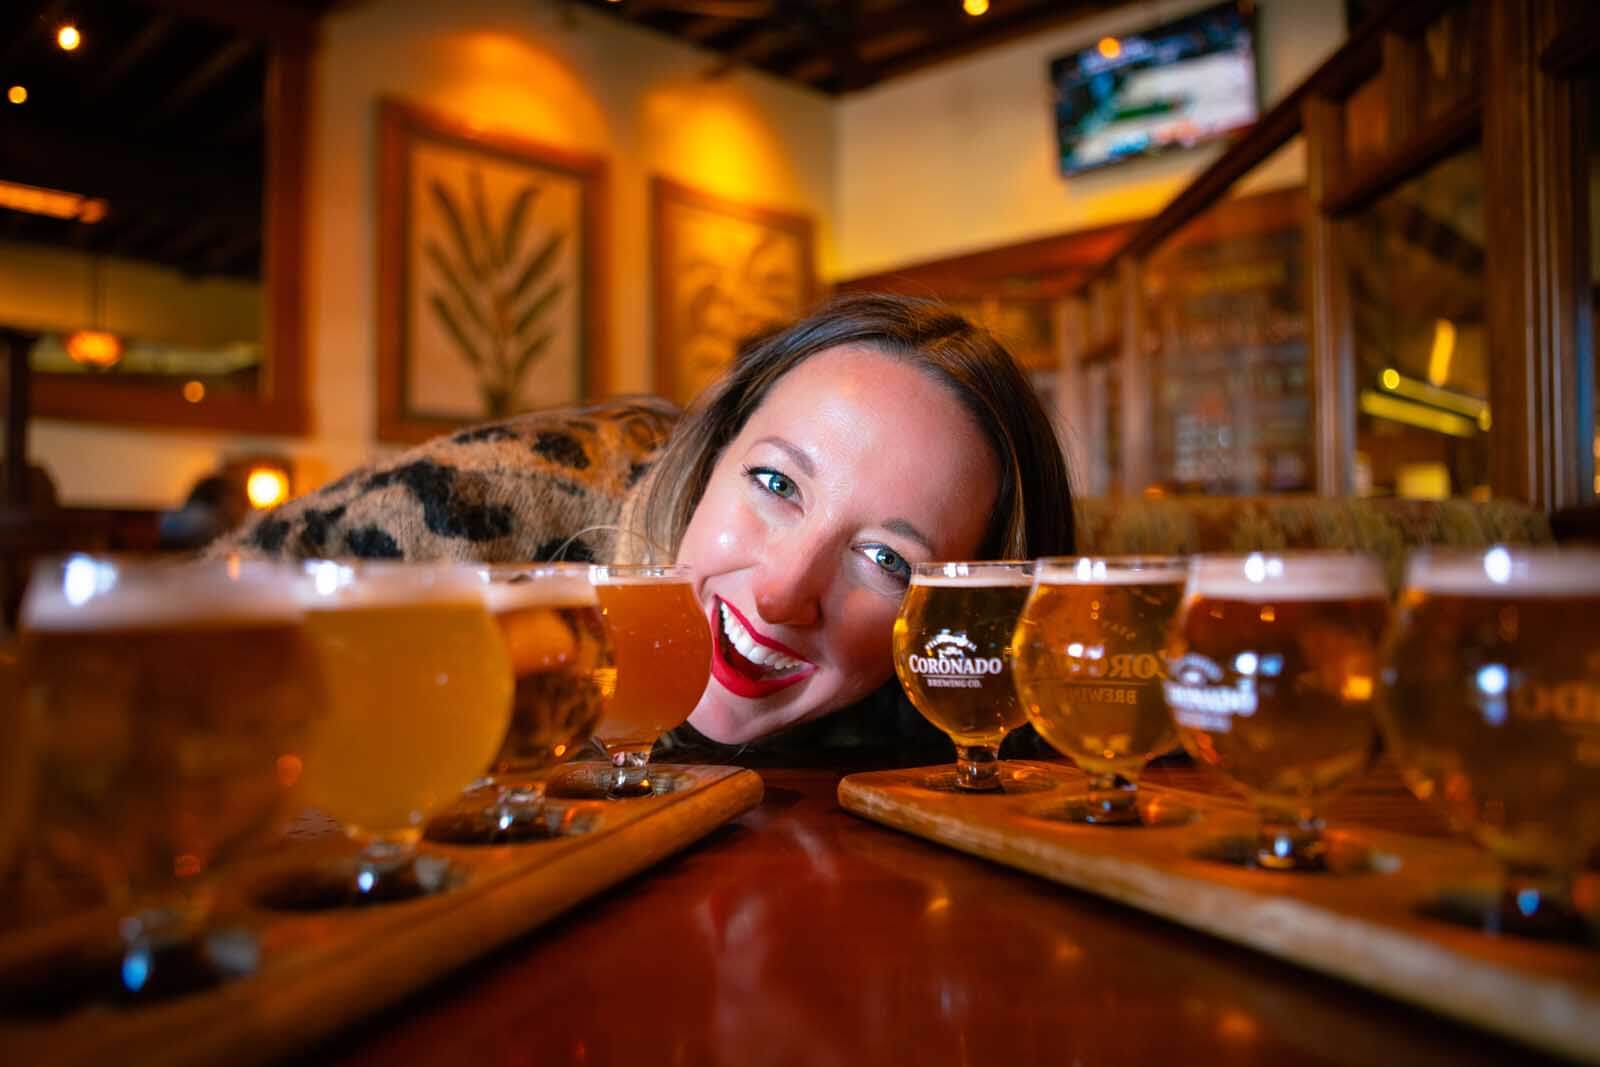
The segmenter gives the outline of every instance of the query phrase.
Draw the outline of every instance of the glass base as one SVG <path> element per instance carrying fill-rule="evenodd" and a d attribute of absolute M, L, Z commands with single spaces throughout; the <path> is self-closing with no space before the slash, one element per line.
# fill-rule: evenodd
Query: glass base
<path fill-rule="evenodd" d="M 215 928 L 196 936 L 173 938 L 141 938 L 123 943 L 112 937 L 57 948 L 44 955 L 20 961 L 0 974 L 0 1018 L 41 1020 L 60 1017 L 94 1004 L 133 1008 L 203 992 L 255 972 L 260 960 L 259 944 L 253 932 L 243 928 Z"/>
<path fill-rule="evenodd" d="M 257 904 L 267 909 L 289 911 L 316 911 L 366 907 L 409 900 L 448 891 L 465 883 L 467 871 L 440 856 L 418 855 L 395 864 L 376 864 L 359 857 L 321 867 L 291 872 L 262 885 L 256 895 Z"/>
<path fill-rule="evenodd" d="M 968 780 L 956 767 L 943 768 L 922 779 L 919 785 L 932 791 L 965 795 L 1018 795 L 1044 792 L 1061 787 L 1060 777 L 1039 769 L 1028 767 L 1016 767 L 1002 763 L 996 773 L 997 786 L 977 789 L 967 784 Z"/>
<path fill-rule="evenodd" d="M 578 806 L 545 803 L 536 811 L 474 808 L 444 813 L 429 822 L 424 839 L 438 843 L 462 846 L 481 846 L 515 844 L 549 841 L 588 832 L 596 822 L 592 813 L 581 810 Z"/>
<path fill-rule="evenodd" d="M 1471 928 L 1485 933 L 1600 949 L 1600 920 L 1587 918 L 1567 901 L 1525 888 L 1498 893 L 1468 889 L 1447 889 L 1418 908 L 1419 914 L 1434 920 Z"/>
<path fill-rule="evenodd" d="M 1391 873 L 1399 869 L 1400 860 L 1396 857 L 1338 835 L 1329 835 L 1325 840 L 1315 863 L 1284 865 L 1263 863 L 1261 842 L 1256 836 L 1230 836 L 1213 839 L 1201 845 L 1193 854 L 1196 858 L 1231 866 L 1290 874 L 1347 876 Z"/>
<path fill-rule="evenodd" d="M 1187 825 L 1198 817 L 1197 810 L 1167 796 L 1146 796 L 1141 794 L 1132 805 L 1108 807 L 1096 794 L 1084 794 L 1066 798 L 1064 806 L 1057 811 L 1050 813 L 1050 817 L 1063 821 L 1101 827 L 1124 828 L 1160 828 Z"/>
<path fill-rule="evenodd" d="M 638 791 L 631 794 L 619 794 L 614 790 L 617 780 L 615 768 L 607 764 L 589 763 L 577 763 L 564 766 L 547 784 L 547 796 L 567 800 L 613 800 L 666 795 L 687 784 L 683 778 L 664 766 L 651 765 L 648 772 L 635 787 Z"/>

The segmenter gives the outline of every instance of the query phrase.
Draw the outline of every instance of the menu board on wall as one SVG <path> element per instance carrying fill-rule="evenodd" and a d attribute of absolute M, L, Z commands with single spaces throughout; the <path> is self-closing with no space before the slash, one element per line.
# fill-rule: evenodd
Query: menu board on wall
<path fill-rule="evenodd" d="M 1228 494 L 1306 491 L 1312 487 L 1311 401 L 1304 292 L 1303 230 L 1294 224 L 1286 228 L 1181 243 L 1157 256 L 1144 271 L 1146 335 L 1152 377 L 1154 481 L 1168 491 Z"/>

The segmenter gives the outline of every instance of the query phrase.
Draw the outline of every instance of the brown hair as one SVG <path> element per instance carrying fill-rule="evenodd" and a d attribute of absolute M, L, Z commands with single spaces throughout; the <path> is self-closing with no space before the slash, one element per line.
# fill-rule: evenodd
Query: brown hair
<path fill-rule="evenodd" d="M 1031 558 L 1073 551 L 1073 514 L 1067 468 L 1055 431 L 1033 388 L 1007 351 L 988 333 L 938 302 L 887 294 L 855 294 L 838 297 L 788 328 L 760 337 L 742 349 L 733 367 L 699 399 L 678 425 L 653 470 L 635 524 L 645 543 L 658 545 L 675 554 L 722 450 L 732 441 L 778 380 L 805 360 L 827 350 L 846 345 L 866 346 L 912 365 L 949 390 L 964 405 L 991 444 L 1001 471 L 994 516 L 979 553 L 980 558 Z"/>

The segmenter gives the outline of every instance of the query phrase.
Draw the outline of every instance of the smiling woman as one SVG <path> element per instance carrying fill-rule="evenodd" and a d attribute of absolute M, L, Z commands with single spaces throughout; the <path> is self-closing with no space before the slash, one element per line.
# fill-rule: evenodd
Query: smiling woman
<path fill-rule="evenodd" d="M 265 512 L 212 548 L 281 556 L 353 556 L 522 562 L 555 558 L 689 564 L 696 603 L 713 631 L 711 679 L 677 741 L 743 745 L 787 730 L 783 743 L 806 743 L 807 725 L 850 707 L 853 715 L 829 718 L 829 727 L 857 728 L 849 743 L 884 739 L 904 754 L 907 728 L 942 746 L 901 699 L 891 671 L 892 625 L 913 564 L 927 560 L 1029 558 L 1072 551 L 1072 507 L 1065 463 L 1051 423 L 1022 372 L 995 339 L 943 305 L 896 296 L 852 294 L 746 347 L 731 370 L 680 419 L 659 402 L 620 398 L 587 409 L 534 412 L 440 438 L 347 475 L 317 492 Z"/>
<path fill-rule="evenodd" d="M 624 512 L 624 526 L 639 535 L 622 543 L 661 546 L 696 572 L 696 593 L 715 631 L 712 680 L 689 722 L 704 737 L 723 744 L 745 743 L 851 706 L 891 683 L 891 627 L 913 563 L 934 559 L 1027 558 L 1072 550 L 1072 510 L 1066 470 L 1051 423 L 1013 360 L 992 338 L 940 304 L 867 294 L 844 298 L 753 346 L 678 427 L 647 485 Z"/>

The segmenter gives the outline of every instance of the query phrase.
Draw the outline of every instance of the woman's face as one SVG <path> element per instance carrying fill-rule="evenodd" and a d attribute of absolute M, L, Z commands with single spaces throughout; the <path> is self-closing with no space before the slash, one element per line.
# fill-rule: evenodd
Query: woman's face
<path fill-rule="evenodd" d="M 814 355 L 780 379 L 718 459 L 680 547 L 677 559 L 695 567 L 697 593 L 714 631 L 712 678 L 689 722 L 719 743 L 741 743 L 850 705 L 892 677 L 892 627 L 914 561 L 969 558 L 979 549 L 996 500 L 999 464 L 977 425 L 955 397 L 919 370 L 869 348 L 846 346 Z"/>

